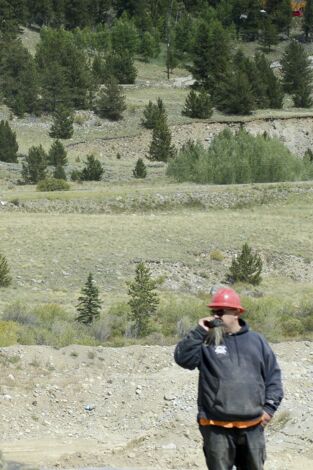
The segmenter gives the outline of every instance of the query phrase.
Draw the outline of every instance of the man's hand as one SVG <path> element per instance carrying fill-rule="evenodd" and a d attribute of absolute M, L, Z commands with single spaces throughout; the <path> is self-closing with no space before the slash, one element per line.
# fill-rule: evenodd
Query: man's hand
<path fill-rule="evenodd" d="M 208 323 L 213 320 L 214 320 L 214 317 L 210 316 L 208 317 L 203 318 L 198 321 L 198 324 L 207 331 L 209 331 L 209 328 Z"/>
<path fill-rule="evenodd" d="M 268 413 L 264 411 L 262 416 L 262 420 L 261 425 L 264 427 L 266 427 L 272 418 L 272 416 L 268 414 Z"/>

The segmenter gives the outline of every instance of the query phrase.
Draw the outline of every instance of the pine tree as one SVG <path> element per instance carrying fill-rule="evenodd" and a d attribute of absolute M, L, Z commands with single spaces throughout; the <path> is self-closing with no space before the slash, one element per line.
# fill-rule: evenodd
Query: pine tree
<path fill-rule="evenodd" d="M 66 181 L 67 179 L 65 171 L 63 166 L 59 164 L 55 167 L 55 168 L 53 172 L 53 178 Z"/>
<path fill-rule="evenodd" d="M 282 108 L 284 95 L 283 89 L 280 80 L 275 75 L 264 55 L 258 53 L 255 57 L 255 64 L 257 69 L 258 75 L 258 81 L 261 85 L 259 96 L 260 94 L 264 95 L 263 100 L 264 107 L 274 108 L 278 109 Z"/>
<path fill-rule="evenodd" d="M 249 283 L 253 285 L 257 285 L 261 283 L 262 262 L 261 257 L 257 253 L 253 254 L 251 249 L 246 242 L 242 247 L 241 254 L 237 258 L 233 258 L 232 263 L 230 268 L 230 272 L 229 276 L 232 281 L 236 282 L 240 281 Z"/>
<path fill-rule="evenodd" d="M 158 120 L 153 130 L 152 139 L 150 146 L 148 159 L 149 158 L 150 160 L 167 162 L 170 158 L 174 158 L 176 154 L 175 147 L 171 143 L 171 133 L 167 123 L 166 117 L 161 116 Z"/>
<path fill-rule="evenodd" d="M 229 114 L 250 114 L 255 105 L 255 101 L 251 85 L 246 74 L 240 70 L 227 74 L 222 82 L 220 82 L 219 87 L 216 92 L 216 105 L 219 110 Z"/>
<path fill-rule="evenodd" d="M 200 22 L 197 31 L 192 55 L 193 65 L 189 67 L 193 76 L 196 80 L 196 86 L 206 89 L 214 98 L 215 90 L 219 83 L 223 78 L 228 68 L 230 60 L 230 53 L 229 36 L 220 23 L 216 21 L 209 25 L 205 22 Z"/>
<path fill-rule="evenodd" d="M 305 34 L 305 38 L 307 42 L 308 40 L 310 35 L 312 34 L 313 30 L 313 0 L 307 0 L 306 3 L 304 10 L 303 21 L 303 30 Z"/>
<path fill-rule="evenodd" d="M 178 61 L 177 54 L 175 48 L 174 40 L 171 39 L 171 42 L 168 43 L 166 51 L 166 65 L 167 77 L 169 80 L 170 76 L 170 75 L 177 66 L 178 65 Z"/>
<path fill-rule="evenodd" d="M 123 117 L 122 113 L 126 110 L 125 96 L 122 93 L 121 89 L 115 79 L 111 78 L 107 83 L 105 89 L 101 90 L 99 97 L 96 103 L 96 113 L 102 118 L 106 118 L 113 121 L 121 120 Z"/>
<path fill-rule="evenodd" d="M 136 163 L 136 165 L 133 171 L 133 176 L 136 178 L 145 178 L 147 174 L 146 167 L 146 166 L 141 158 L 139 158 Z"/>
<path fill-rule="evenodd" d="M 267 0 L 266 5 L 266 10 L 277 29 L 278 32 L 286 32 L 288 35 L 291 24 L 292 18 L 292 11 L 291 4 L 290 0 Z"/>
<path fill-rule="evenodd" d="M 53 123 L 50 130 L 49 135 L 54 138 L 59 139 L 68 139 L 72 137 L 73 133 L 73 124 L 74 120 L 72 111 L 61 105 L 56 110 L 53 116 Z"/>
<path fill-rule="evenodd" d="M 134 331 L 137 336 L 142 337 L 149 333 L 149 324 L 151 318 L 156 311 L 159 300 L 156 292 L 155 291 L 157 285 L 157 281 L 153 280 L 149 269 L 142 262 L 137 265 L 135 277 L 133 282 L 128 283 L 129 288 L 128 293 L 130 297 L 129 304 L 131 310 L 129 317 L 134 323 Z"/>
<path fill-rule="evenodd" d="M 184 107 L 181 114 L 188 116 L 192 118 L 206 119 L 211 117 L 213 111 L 211 99 L 207 92 L 203 90 L 199 93 L 197 93 L 193 90 L 191 90 L 186 99 Z"/>
<path fill-rule="evenodd" d="M 123 14 L 120 18 L 116 20 L 111 29 L 112 49 L 121 55 L 124 55 L 126 51 L 132 56 L 136 53 L 139 45 L 139 37 L 138 32 L 133 20 L 129 19 L 127 15 Z"/>
<path fill-rule="evenodd" d="M 26 48 L 24 48 L 20 40 L 6 42 L 1 44 L 0 67 L 1 86 L 5 104 L 18 116 L 22 116 L 25 112 L 38 114 L 39 110 L 38 92 L 39 94 L 38 78 L 34 60 Z"/>
<path fill-rule="evenodd" d="M 155 42 L 154 38 L 150 32 L 149 31 L 145 31 L 141 39 L 140 48 L 140 53 L 142 57 L 144 62 L 148 63 L 152 57 L 153 58 L 155 55 Z"/>
<path fill-rule="evenodd" d="M 11 276 L 10 275 L 10 271 L 8 263 L 5 257 L 5 256 L 0 253 L 0 287 L 7 287 L 11 284 L 12 280 Z"/>
<path fill-rule="evenodd" d="M 85 166 L 81 172 L 80 175 L 80 179 L 83 181 L 100 181 L 104 172 L 104 170 L 102 166 L 100 160 L 96 159 L 94 155 L 88 155 L 87 157 L 87 161 L 85 162 Z"/>
<path fill-rule="evenodd" d="M 9 162 L 17 162 L 17 157 L 18 145 L 16 139 L 16 133 L 12 131 L 8 121 L 1 120 L 0 125 L 0 161 Z"/>
<path fill-rule="evenodd" d="M 38 181 L 42 180 L 46 177 L 47 165 L 47 157 L 46 153 L 41 145 L 37 146 L 39 147 L 34 146 L 30 148 L 28 154 L 25 158 L 25 162 L 23 162 L 22 167 L 22 176 L 25 183 L 38 183 Z"/>
<path fill-rule="evenodd" d="M 119 84 L 134 84 L 137 74 L 137 70 L 134 65 L 134 61 L 132 56 L 126 51 L 123 53 L 116 53 L 114 52 L 109 55 L 106 60 L 106 75 L 107 77 L 111 76 L 115 78 Z"/>
<path fill-rule="evenodd" d="M 48 164 L 51 165 L 56 166 L 63 166 L 67 165 L 68 161 L 67 160 L 67 153 L 63 145 L 59 140 L 55 140 L 50 148 L 48 155 Z"/>
<path fill-rule="evenodd" d="M 89 325 L 99 318 L 101 309 L 101 302 L 99 298 L 99 290 L 95 284 L 91 273 L 89 273 L 87 280 L 84 286 L 81 290 L 81 294 L 78 299 L 78 304 L 76 307 L 78 314 L 75 321 Z"/>
<path fill-rule="evenodd" d="M 260 43 L 263 47 L 265 52 L 269 53 L 271 50 L 271 46 L 277 44 L 278 42 L 278 38 L 277 31 L 276 27 L 269 18 L 268 18 L 263 21 L 262 26 L 260 41 Z"/>
<path fill-rule="evenodd" d="M 155 126 L 160 117 L 162 117 L 162 116 L 166 118 L 166 112 L 165 107 L 163 103 L 163 101 L 159 96 L 157 99 L 157 103 L 155 104 L 150 101 L 149 101 L 148 105 L 145 106 L 143 113 L 143 120 L 142 118 L 141 123 L 145 128 L 149 129 L 153 129 Z"/>
<path fill-rule="evenodd" d="M 283 83 L 285 91 L 292 95 L 295 106 L 302 107 L 310 107 L 312 103 L 311 95 L 312 87 L 311 83 L 312 81 L 312 73 L 310 67 L 310 63 L 304 48 L 301 44 L 296 41 L 291 41 L 286 49 L 281 62 L 283 69 Z"/>

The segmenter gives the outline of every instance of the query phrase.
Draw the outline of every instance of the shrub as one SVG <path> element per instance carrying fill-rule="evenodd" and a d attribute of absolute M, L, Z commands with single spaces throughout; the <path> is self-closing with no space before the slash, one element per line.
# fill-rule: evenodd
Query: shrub
<path fill-rule="evenodd" d="M 50 328 L 52 324 L 56 321 L 65 321 L 71 318 L 67 312 L 58 304 L 46 304 L 36 307 L 32 312 L 35 317 L 41 324 L 47 328 Z"/>
<path fill-rule="evenodd" d="M 18 326 L 15 322 L 9 321 L 0 321 L 0 347 L 4 347 L 12 345 L 17 343 L 17 338 Z"/>
<path fill-rule="evenodd" d="M 65 149 L 63 144 L 59 140 L 55 140 L 50 148 L 49 152 L 48 153 L 48 164 L 56 167 L 59 165 L 63 166 L 68 164 L 67 157 L 67 153 Z"/>
<path fill-rule="evenodd" d="M 10 275 L 10 271 L 8 263 L 5 256 L 0 253 L 0 287 L 7 287 L 11 284 L 12 280 L 11 276 Z"/>
<path fill-rule="evenodd" d="M 30 313 L 25 305 L 19 301 L 17 301 L 5 307 L 3 314 L 3 320 L 9 321 L 13 321 L 22 325 L 35 325 L 38 321 L 34 315 Z"/>
<path fill-rule="evenodd" d="M 146 167 L 146 166 L 141 158 L 139 158 L 136 163 L 136 165 L 133 171 L 133 176 L 136 178 L 145 178 L 147 174 Z"/>
<path fill-rule="evenodd" d="M 233 258 L 230 270 L 229 278 L 234 282 L 240 281 L 249 283 L 253 285 L 258 285 L 262 280 L 261 276 L 262 268 L 262 260 L 258 254 L 253 254 L 251 249 L 246 242 L 242 247 L 241 254 L 237 258 Z"/>
<path fill-rule="evenodd" d="M 66 191 L 70 189 L 70 185 L 63 179 L 51 178 L 45 178 L 45 179 L 38 182 L 36 189 L 39 191 L 45 192 L 54 191 Z"/>
<path fill-rule="evenodd" d="M 302 333 L 303 333 L 304 329 L 304 326 L 299 318 L 284 318 L 282 322 L 282 329 L 284 334 L 288 336 L 297 336 Z"/>
<path fill-rule="evenodd" d="M 176 157 L 170 161 L 166 173 L 179 181 L 191 181 L 199 183 L 229 184 L 240 183 L 288 181 L 305 179 L 309 177 L 306 166 L 303 161 L 294 156 L 278 139 L 265 137 L 261 135 L 254 136 L 242 129 L 234 134 L 228 129 L 215 136 L 207 151 L 200 143 L 189 142 L 183 146 Z"/>
<path fill-rule="evenodd" d="M 220 250 L 216 249 L 210 252 L 210 259 L 215 261 L 219 261 L 220 262 L 224 260 L 224 256 L 222 252 Z"/>

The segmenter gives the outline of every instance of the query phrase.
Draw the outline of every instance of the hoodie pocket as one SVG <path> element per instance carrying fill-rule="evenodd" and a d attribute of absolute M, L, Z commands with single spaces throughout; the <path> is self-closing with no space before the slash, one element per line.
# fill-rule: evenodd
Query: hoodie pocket
<path fill-rule="evenodd" d="M 236 380 L 232 378 L 231 380 L 221 379 L 219 383 L 219 387 L 214 401 L 213 408 L 217 413 L 219 415 L 224 416 L 225 419 L 233 420 L 244 419 L 252 419 L 262 415 L 265 398 L 265 390 L 264 383 L 250 378 L 247 380 L 242 379 Z"/>

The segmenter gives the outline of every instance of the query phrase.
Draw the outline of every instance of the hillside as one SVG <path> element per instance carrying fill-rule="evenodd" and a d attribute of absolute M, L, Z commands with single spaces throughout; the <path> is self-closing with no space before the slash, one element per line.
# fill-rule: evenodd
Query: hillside
<path fill-rule="evenodd" d="M 38 466 L 63 468 L 96 466 L 142 470 L 184 470 L 204 467 L 200 438 L 195 420 L 197 373 L 184 370 L 173 363 L 173 347 L 157 346 L 133 346 L 125 348 L 94 348 L 74 345 L 58 350 L 41 346 L 16 346 L 0 349 L 0 415 L 2 424 L 1 448 L 7 461 L 28 464 L 33 468 Z M 281 407 L 267 431 L 268 460 L 265 469 L 270 470 L 312 469 L 313 460 L 312 433 L 313 402 L 312 393 L 313 354 L 310 342 L 286 342 L 273 345 L 283 371 L 285 398 Z"/>

